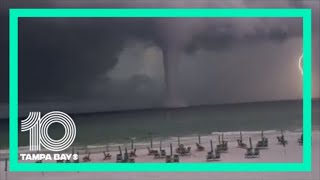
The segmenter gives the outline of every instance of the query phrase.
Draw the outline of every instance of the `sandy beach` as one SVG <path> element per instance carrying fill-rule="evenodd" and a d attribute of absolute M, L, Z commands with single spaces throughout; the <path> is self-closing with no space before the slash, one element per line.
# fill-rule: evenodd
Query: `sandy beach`
<path fill-rule="evenodd" d="M 303 173 L 299 172 L 293 173 L 286 172 L 280 173 L 190 173 L 110 173 L 45 173 L 16 173 L 4 172 L 4 161 L 1 162 L 0 167 L 1 171 L 0 180 L 9 179 L 19 180 L 20 179 L 98 179 L 319 179 L 319 145 L 319 131 L 313 131 L 313 138 L 312 142 L 313 146 L 313 171 L 310 173 Z M 279 135 L 279 132 L 266 131 L 264 135 L 269 139 L 269 148 L 261 151 L 260 158 L 248 159 L 244 158 L 245 151 L 247 150 L 238 148 L 237 149 L 236 134 L 233 133 L 225 135 L 225 139 L 229 141 L 229 149 L 227 153 L 223 153 L 221 162 L 301 162 L 302 160 L 302 147 L 297 143 L 297 139 L 302 135 L 298 132 L 286 132 L 285 136 L 289 143 L 284 147 L 281 145 L 277 144 L 276 136 Z M 210 149 L 210 139 L 213 139 L 214 146 L 218 143 L 215 139 L 215 135 L 210 136 L 206 136 L 201 139 L 203 145 L 205 146 L 206 150 L 201 152 L 196 151 L 195 143 L 197 142 L 197 137 L 184 137 L 180 138 L 181 143 L 185 143 L 186 146 L 191 146 L 191 155 L 180 157 L 180 163 L 189 162 L 220 163 L 220 162 L 206 162 L 205 158 L 207 153 Z M 136 163 L 143 162 L 153 162 L 164 163 L 165 159 L 156 159 L 152 156 L 147 155 L 147 149 L 138 149 L 136 153 L 138 157 L 135 159 Z M 253 133 L 243 134 L 244 141 L 248 144 L 248 137 L 252 137 L 252 141 L 254 146 L 260 137 L 258 132 Z M 91 155 L 92 162 L 103 162 L 103 153 L 96 153 Z M 115 162 L 115 157 L 118 151 L 109 151 L 112 156 L 111 160 L 105 161 L 106 163 Z M 167 154 L 170 153 L 170 149 L 164 141 L 164 149 L 166 150 Z M 157 142 L 154 142 L 154 149 L 156 149 Z M 178 145 L 173 144 L 174 150 Z M 85 155 L 80 155 L 80 159 L 82 159 Z"/>

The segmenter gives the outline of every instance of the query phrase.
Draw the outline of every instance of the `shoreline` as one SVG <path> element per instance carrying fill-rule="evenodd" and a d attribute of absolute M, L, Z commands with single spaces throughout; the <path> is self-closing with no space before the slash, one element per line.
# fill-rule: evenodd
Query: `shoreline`
<path fill-rule="evenodd" d="M 72 147 L 76 149 L 82 150 L 86 150 L 86 148 L 91 149 L 105 149 L 108 145 L 111 151 L 117 151 L 119 146 L 131 146 L 131 142 L 128 137 L 128 140 L 116 141 L 104 144 L 102 143 L 98 143 L 86 145 L 87 144 L 80 145 L 77 143 L 73 143 L 77 145 L 72 146 L 68 149 L 64 152 L 70 151 Z M 154 145 L 159 147 L 159 141 L 162 140 L 164 146 L 169 146 L 169 143 L 177 143 L 177 138 L 179 137 L 187 142 L 185 143 L 187 144 L 193 143 L 194 139 L 198 139 L 199 134 L 195 133 L 190 133 L 189 135 L 175 136 L 165 136 L 161 137 L 159 136 L 153 136 Z M 236 141 L 237 138 L 239 138 L 240 131 L 235 131 L 219 132 L 215 131 L 207 134 L 202 133 L 200 136 L 205 139 L 209 142 L 208 138 L 212 138 L 213 142 L 217 141 L 218 135 L 224 134 L 225 138 L 231 141 Z M 149 145 L 150 147 L 150 138 L 146 137 L 144 139 L 134 140 L 134 144 L 137 145 L 137 149 L 142 149 Z M 249 137 L 250 135 L 255 136 L 260 136 L 261 130 L 254 131 L 248 130 L 244 130 L 246 131 L 241 131 L 244 137 Z M 267 135 L 278 134 L 282 132 L 280 130 L 272 129 L 267 129 L 269 130 L 264 130 L 264 134 Z M 296 134 L 301 134 L 302 130 L 301 128 L 291 130 L 284 130 L 283 133 Z M 29 146 L 19 146 L 19 151 L 24 152 L 28 152 Z M 0 149 L 0 154 L 8 154 L 9 147 Z M 311 130 L 317 132 L 318 128 Z M 46 150 L 41 150 L 44 152 Z"/>

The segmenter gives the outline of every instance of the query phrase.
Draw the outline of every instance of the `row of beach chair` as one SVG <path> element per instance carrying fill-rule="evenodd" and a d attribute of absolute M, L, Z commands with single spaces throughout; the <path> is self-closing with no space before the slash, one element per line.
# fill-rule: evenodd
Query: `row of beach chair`
<path fill-rule="evenodd" d="M 222 152 L 227 152 L 228 150 L 228 141 L 222 141 L 222 144 L 219 144 L 215 147 L 217 147 L 217 151 Z"/>
<path fill-rule="evenodd" d="M 260 148 L 256 148 L 255 147 L 254 152 L 252 148 L 247 148 L 247 152 L 245 154 L 245 158 L 255 158 L 260 157 Z"/>
<path fill-rule="evenodd" d="M 121 150 L 121 148 L 119 145 L 119 154 L 117 154 L 116 158 L 116 162 L 119 163 L 134 163 L 135 161 L 135 157 L 137 157 L 136 153 L 136 149 L 135 149 L 129 153 L 127 152 L 127 148 L 125 148 L 125 153 L 123 154 Z"/>
<path fill-rule="evenodd" d="M 256 147 L 261 149 L 264 148 L 268 148 L 268 138 L 262 137 L 263 138 L 259 141 L 258 142 L 256 145 Z"/>
<path fill-rule="evenodd" d="M 221 155 L 220 151 L 216 149 L 215 152 L 215 154 L 213 154 L 213 151 L 208 152 L 206 158 L 207 161 L 221 161 Z"/>
<path fill-rule="evenodd" d="M 166 151 L 160 147 L 160 151 L 151 149 L 148 146 L 148 156 L 154 156 L 155 159 L 159 159 L 164 158 L 166 163 L 179 162 L 179 155 L 182 156 L 191 155 L 191 147 L 186 148 L 183 144 L 179 144 L 178 148 L 176 150 L 176 155 L 167 155 Z M 242 140 L 242 133 L 240 139 L 237 138 L 238 148 L 244 148 L 247 150 L 245 154 L 245 158 L 256 158 L 260 157 L 260 149 L 268 148 L 268 138 L 263 137 L 263 130 L 262 132 L 262 138 L 257 143 L 255 148 L 252 148 L 251 139 L 250 140 L 250 146 L 248 149 L 246 144 Z M 207 152 L 206 159 L 208 161 L 221 161 L 221 153 L 227 152 L 228 148 L 228 141 L 222 140 L 222 144 L 220 141 L 220 136 L 219 138 L 219 144 L 217 145 L 214 153 L 211 146 L 211 151 Z M 135 157 L 137 157 L 136 152 L 136 148 L 129 153 L 125 152 L 123 155 L 119 146 L 120 153 L 116 157 L 116 162 L 127 163 L 125 162 L 131 163 L 135 162 Z M 278 144 L 281 144 L 285 146 L 288 142 L 284 137 L 283 133 L 281 136 L 277 136 Z M 104 156 L 103 160 L 110 160 L 112 156 L 104 150 L 103 152 Z M 196 151 L 204 151 L 205 147 L 198 143 L 196 143 Z M 83 157 L 83 162 L 91 162 L 90 155 L 90 151 L 87 156 Z M 301 146 L 303 143 L 303 136 L 301 133 L 301 138 L 298 139 L 298 142 Z M 71 163 L 70 160 L 63 161 L 65 160 L 58 160 L 57 163 Z M 73 161 L 73 163 L 78 163 L 81 161 L 78 159 Z M 42 160 L 40 160 L 35 163 L 42 163 Z M 171 153 L 172 154 L 172 150 Z"/>
<path fill-rule="evenodd" d="M 154 158 L 156 159 L 165 158 L 166 156 L 166 151 L 164 150 L 160 150 L 160 154 L 157 150 L 155 154 L 154 152 Z"/>
<path fill-rule="evenodd" d="M 190 155 L 191 153 L 191 147 L 187 147 L 187 148 L 182 144 L 181 143 L 177 149 L 176 148 L 176 153 L 180 154 L 182 156 Z"/>
<path fill-rule="evenodd" d="M 165 161 L 167 163 L 179 163 L 180 159 L 179 161 L 179 155 L 176 154 L 172 156 L 171 155 L 167 155 Z"/>

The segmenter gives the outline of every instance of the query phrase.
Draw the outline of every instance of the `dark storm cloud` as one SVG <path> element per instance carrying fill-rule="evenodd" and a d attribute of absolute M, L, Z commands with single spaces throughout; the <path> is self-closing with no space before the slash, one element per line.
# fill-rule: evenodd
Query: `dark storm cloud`
<path fill-rule="evenodd" d="M 20 70 L 19 83 L 21 100 L 32 99 L 38 101 L 34 98 L 43 98 L 43 96 L 52 96 L 62 94 L 69 97 L 76 97 L 88 91 L 92 87 L 95 80 L 99 76 L 112 68 L 117 62 L 117 58 L 124 45 L 124 43 L 130 39 L 137 38 L 141 40 L 146 40 L 150 38 L 152 32 L 149 28 L 152 22 L 147 19 L 56 19 L 21 19 L 19 25 L 19 66 Z M 39 91 L 34 90 L 39 89 Z"/>
<path fill-rule="evenodd" d="M 203 30 L 192 35 L 192 38 L 190 42 L 185 45 L 185 50 L 190 53 L 195 51 L 199 49 L 207 49 L 216 51 L 218 50 L 222 50 L 230 48 L 230 46 L 241 43 L 253 42 L 272 41 L 276 43 L 280 43 L 286 40 L 295 36 L 299 37 L 302 33 L 301 30 L 296 30 L 299 32 L 292 33 L 286 25 L 286 28 L 282 28 L 278 26 L 270 28 L 266 26 L 256 26 L 252 27 L 249 32 L 244 32 L 241 34 L 239 34 L 238 28 L 233 26 L 232 24 L 228 24 L 224 25 L 220 23 L 221 24 L 211 24 Z M 274 23 L 281 24 L 278 20 L 274 20 Z M 297 21 L 297 25 L 302 23 Z M 294 29 L 299 29 L 298 25 L 296 28 Z"/>
<path fill-rule="evenodd" d="M 1 8 L 0 10 L 0 102 L 7 102 L 8 100 L 8 76 L 9 72 L 8 56 L 8 50 L 9 52 L 8 45 L 8 35 L 9 33 L 6 24 L 8 24 L 8 17 L 6 13 L 1 12 Z"/>
<path fill-rule="evenodd" d="M 260 44 L 266 41 L 276 44 L 283 44 L 294 38 L 301 38 L 301 19 L 272 18 L 268 19 L 235 19 L 231 18 L 225 19 L 204 18 L 200 19 L 120 19 L 84 19 L 56 19 L 52 18 L 46 19 L 20 19 L 19 24 L 19 95 L 21 101 L 44 101 L 48 99 L 55 101 L 71 98 L 91 99 L 94 95 L 91 90 L 99 83 L 101 76 L 113 70 L 119 60 L 119 56 L 129 42 L 142 42 L 149 46 L 158 46 L 163 52 L 168 44 L 176 43 L 181 50 L 191 56 L 200 51 L 211 51 L 222 52 L 236 46 Z M 20 0 L 16 1 L 6 1 L 0 10 L 0 23 L 7 27 L 7 8 L 12 7 L 18 8 L 23 7 L 142 7 L 266 7 L 313 8 L 313 34 L 318 36 L 319 28 L 319 2 L 305 1 L 254 1 L 250 0 L 224 1 L 206 1 L 202 0 L 192 1 L 185 0 L 141 1 L 132 1 L 128 0 L 118 1 L 78 1 L 70 0 L 62 1 L 56 0 L 42 1 L 32 0 L 27 2 Z M 124 96 L 129 100 L 130 89 L 142 83 L 134 78 L 130 78 L 129 82 L 123 82 L 126 86 L 121 85 L 115 90 L 110 90 L 111 86 L 118 83 L 112 81 L 111 77 L 105 77 L 104 82 L 107 87 L 105 94 L 112 92 L 113 96 L 108 98 L 115 101 Z M 1 28 L 0 42 L 1 50 L 1 58 L 7 59 L 8 28 Z M 1 60 L 1 84 L 7 84 L 8 62 Z M 0 101 L 7 101 L 7 88 L 0 88 Z M 145 76 L 139 79 L 147 79 L 142 82 L 149 82 L 153 80 Z M 142 101 L 149 98 L 135 98 L 134 101 Z M 199 82 L 196 77 L 190 77 L 186 76 L 185 80 L 189 78 Z M 204 64 L 203 68 L 203 73 L 207 69 Z M 209 95 L 215 97 L 215 92 Z M 226 96 L 232 92 L 225 92 Z M 226 88 L 233 89 L 232 85 Z M 313 57 L 319 57 L 316 53 Z M 231 68 L 230 71 L 238 71 Z M 118 93 L 117 98 L 114 94 Z"/>
<path fill-rule="evenodd" d="M 88 92 L 93 87 L 97 78 L 107 71 L 111 71 L 116 64 L 119 54 L 123 49 L 127 41 L 131 39 L 138 41 L 150 41 L 164 50 L 168 43 L 178 43 L 187 46 L 186 50 L 190 51 L 190 47 L 194 47 L 193 50 L 200 49 L 220 50 L 227 49 L 232 45 L 244 41 L 263 41 L 268 40 L 281 42 L 291 37 L 286 30 L 279 29 L 277 26 L 266 31 L 264 27 L 256 27 L 253 32 L 245 30 L 239 34 L 239 28 L 210 20 L 204 22 L 207 27 L 198 30 L 180 29 L 180 27 L 164 27 L 162 26 L 175 23 L 175 24 L 185 24 L 178 19 L 166 19 L 163 25 L 163 19 L 80 19 L 24 19 L 22 18 L 19 23 L 19 67 L 20 71 L 19 76 L 19 96 L 21 101 L 38 101 L 47 97 L 53 97 L 59 99 L 59 95 L 66 97 L 73 98 L 79 97 L 86 98 L 91 98 Z M 197 20 L 193 19 L 192 21 L 197 25 Z M 217 27 L 225 29 L 220 32 Z M 181 36 L 182 31 L 188 32 Z M 194 24 L 191 22 L 187 28 Z M 298 20 L 297 26 L 301 25 Z M 204 26 L 201 22 L 199 26 Z M 189 41 L 185 40 L 192 37 Z"/>

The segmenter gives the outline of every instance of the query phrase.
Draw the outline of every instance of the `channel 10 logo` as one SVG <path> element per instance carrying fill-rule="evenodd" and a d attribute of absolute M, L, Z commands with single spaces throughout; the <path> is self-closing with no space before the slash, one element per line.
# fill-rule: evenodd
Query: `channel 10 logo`
<path fill-rule="evenodd" d="M 30 151 L 40 151 L 42 146 L 48 150 L 56 152 L 62 151 L 70 147 L 74 141 L 76 136 L 76 126 L 72 118 L 67 114 L 63 112 L 59 111 L 53 111 L 48 113 L 41 117 L 41 112 L 30 112 L 27 118 L 21 121 L 21 131 L 24 132 L 29 131 Z M 64 136 L 61 139 L 55 140 L 50 137 L 48 133 L 49 128 L 53 123 L 57 123 L 61 124 L 64 128 L 65 132 Z"/>

